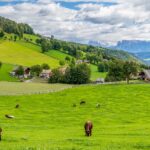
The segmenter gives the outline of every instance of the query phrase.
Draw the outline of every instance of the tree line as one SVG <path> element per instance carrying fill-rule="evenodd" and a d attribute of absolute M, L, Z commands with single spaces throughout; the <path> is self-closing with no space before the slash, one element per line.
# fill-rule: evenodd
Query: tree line
<path fill-rule="evenodd" d="M 24 33 L 29 34 L 34 34 L 34 32 L 32 28 L 33 27 L 31 27 L 27 24 L 21 23 L 17 23 L 14 21 L 7 19 L 3 17 L 0 17 L 0 27 L 1 33 L 4 32 L 9 33 L 13 33 L 17 35 L 21 38 L 22 38 Z"/>

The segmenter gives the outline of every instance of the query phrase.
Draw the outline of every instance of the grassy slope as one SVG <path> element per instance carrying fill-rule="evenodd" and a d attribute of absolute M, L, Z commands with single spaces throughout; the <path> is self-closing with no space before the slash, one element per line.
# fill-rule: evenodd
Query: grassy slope
<path fill-rule="evenodd" d="M 9 72 L 11 72 L 13 70 L 14 66 L 9 64 L 3 64 L 1 68 L 0 69 L 0 81 L 17 81 L 17 79 L 16 78 L 12 78 L 9 74 Z"/>
<path fill-rule="evenodd" d="M 16 64 L 27 66 L 29 66 L 37 64 L 47 63 L 52 67 L 57 67 L 59 63 L 59 61 L 57 60 L 40 53 L 36 51 L 35 52 L 35 48 L 37 51 L 38 47 L 38 46 L 31 44 L 28 43 L 28 44 L 17 42 L 4 41 L 0 43 L 0 59 L 3 63 Z"/>
<path fill-rule="evenodd" d="M 60 51 L 54 50 L 49 50 L 51 51 L 44 53 L 47 55 L 56 59 L 63 60 L 65 60 L 66 56 L 69 56 L 71 58 L 73 57 Z"/>
<path fill-rule="evenodd" d="M 83 86 L 76 88 L 70 89 L 57 93 L 43 95 L 21 96 L 0 96 L 0 107 L 1 105 L 0 114 L 0 125 L 3 129 L 3 140 L 0 144 L 0 149 L 5 150 L 32 150 L 57 150 L 55 149 L 64 150 L 129 150 L 148 150 L 150 147 L 150 109 L 150 103 L 149 99 L 150 95 L 150 85 L 103 85 L 101 86 Z M 83 124 L 88 119 L 92 120 L 94 124 L 93 135 L 90 139 L 84 136 Z M 3 116 L 6 114 L 13 114 L 16 118 L 12 120 L 7 119 Z M 79 103 L 82 98 L 87 102 L 85 106 L 79 106 Z M 97 110 L 95 106 L 98 102 L 101 104 L 101 108 Z M 18 102 L 21 106 L 17 111 L 14 107 Z M 71 107 L 73 103 L 77 104 L 76 108 Z"/>

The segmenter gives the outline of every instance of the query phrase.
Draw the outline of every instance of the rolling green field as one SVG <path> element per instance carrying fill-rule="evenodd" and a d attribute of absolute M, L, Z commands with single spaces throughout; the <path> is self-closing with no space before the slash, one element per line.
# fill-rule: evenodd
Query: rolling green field
<path fill-rule="evenodd" d="M 37 46 L 32 44 L 26 43 L 28 44 L 23 45 L 23 43 L 17 42 L 5 41 L 1 41 L 0 46 L 0 61 L 4 62 L 2 63 L 16 64 L 25 66 L 29 66 L 37 64 L 47 63 L 48 64 L 53 68 L 58 66 L 59 65 L 59 61 L 55 59 L 45 55 L 37 51 L 36 51 L 37 49 Z"/>
<path fill-rule="evenodd" d="M 150 101 L 150 84 L 141 84 L 139 85 L 114 85 L 82 86 L 69 89 L 55 93 L 37 95 L 11 96 L 0 96 L 0 125 L 3 129 L 3 139 L 0 143 L 0 150 L 150 150 Z M 86 120 L 92 120 L 94 125 L 92 138 L 85 137 L 83 126 Z M 11 120 L 5 118 L 4 114 L 10 114 L 15 116 L 15 118 Z M 79 104 L 81 100 L 85 100 L 87 104 L 80 106 Z M 15 104 L 20 104 L 20 109 L 15 109 Z M 100 109 L 95 108 L 97 103 L 101 105 Z M 77 103 L 77 107 L 72 107 L 73 103 Z"/>
<path fill-rule="evenodd" d="M 17 81 L 17 79 L 10 76 L 9 73 L 10 72 L 13 70 L 14 66 L 9 64 L 3 64 L 1 68 L 0 69 L 0 81 Z"/>

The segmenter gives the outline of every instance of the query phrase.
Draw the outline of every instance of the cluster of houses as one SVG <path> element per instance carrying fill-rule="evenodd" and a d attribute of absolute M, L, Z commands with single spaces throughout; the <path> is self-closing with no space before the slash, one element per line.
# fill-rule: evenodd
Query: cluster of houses
<path fill-rule="evenodd" d="M 28 67 L 24 68 L 24 74 L 23 75 L 19 75 L 18 77 L 17 72 L 17 68 L 18 70 L 17 66 L 15 69 L 14 67 L 14 70 L 10 72 L 10 76 L 16 77 L 21 79 L 25 78 L 24 79 L 32 78 L 31 72 L 31 68 Z M 39 76 L 40 77 L 46 79 L 47 79 L 52 75 L 52 71 L 51 70 L 47 70 L 43 69 Z"/>
<path fill-rule="evenodd" d="M 19 75 L 18 77 L 17 72 L 18 67 L 17 67 L 15 68 L 14 69 L 14 70 L 10 72 L 10 76 L 19 78 L 20 79 L 28 79 L 33 77 L 31 73 L 31 68 L 28 67 L 24 68 L 24 74 L 23 75 Z M 41 73 L 39 75 L 40 78 L 45 79 L 49 79 L 52 75 L 52 70 L 51 69 L 45 70 L 47 69 L 43 69 Z M 59 69 L 62 74 L 65 74 L 66 68 L 66 67 L 62 68 Z"/>

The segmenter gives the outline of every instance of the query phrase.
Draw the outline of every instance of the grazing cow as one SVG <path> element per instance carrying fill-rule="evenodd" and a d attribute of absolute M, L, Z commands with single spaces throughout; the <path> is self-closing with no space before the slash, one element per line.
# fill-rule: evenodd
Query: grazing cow
<path fill-rule="evenodd" d="M 80 105 L 86 104 L 86 101 L 82 100 L 80 103 Z"/>
<path fill-rule="evenodd" d="M 74 104 L 73 103 L 73 107 L 76 107 L 78 105 Z"/>
<path fill-rule="evenodd" d="M 5 117 L 11 119 L 15 118 L 14 117 L 14 116 L 6 114 Z"/>
<path fill-rule="evenodd" d="M 96 103 L 96 108 L 100 108 L 101 105 L 98 103 L 97 105 Z"/>
<path fill-rule="evenodd" d="M 21 106 L 18 104 L 14 107 L 17 109 Z"/>
<path fill-rule="evenodd" d="M 0 128 L 0 142 L 2 139 L 2 128 Z"/>
<path fill-rule="evenodd" d="M 87 136 L 91 136 L 92 135 L 92 131 L 93 125 L 91 121 L 87 121 L 84 126 L 85 130 L 85 135 Z"/>

